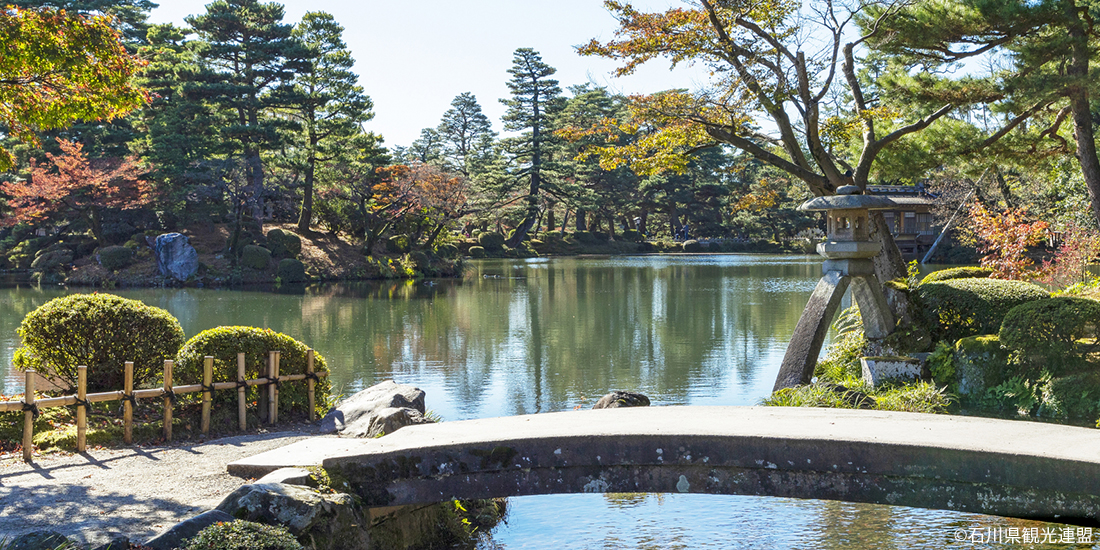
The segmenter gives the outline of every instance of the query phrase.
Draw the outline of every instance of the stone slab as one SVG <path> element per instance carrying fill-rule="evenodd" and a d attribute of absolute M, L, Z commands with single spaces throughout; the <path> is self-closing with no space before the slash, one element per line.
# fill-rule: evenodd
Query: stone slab
<path fill-rule="evenodd" d="M 283 468 L 305 468 L 321 466 L 323 458 L 351 452 L 360 452 L 374 440 L 327 437 L 318 437 L 298 442 L 226 464 L 228 474 L 247 479 L 258 479 Z"/>

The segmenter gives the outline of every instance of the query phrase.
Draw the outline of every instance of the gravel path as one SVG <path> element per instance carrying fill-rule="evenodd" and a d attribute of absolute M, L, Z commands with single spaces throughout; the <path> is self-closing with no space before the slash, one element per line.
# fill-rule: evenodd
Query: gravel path
<path fill-rule="evenodd" d="M 31 531 L 51 529 L 87 544 L 101 544 L 118 535 L 125 535 L 135 542 L 144 542 L 175 523 L 214 507 L 230 492 L 248 481 L 226 474 L 226 463 L 317 435 L 314 425 L 301 425 L 280 431 L 221 438 L 207 442 L 173 446 L 149 446 L 90 451 L 84 454 L 51 454 L 37 457 L 33 464 L 23 464 L 20 454 L 0 458 L 0 540 Z"/>

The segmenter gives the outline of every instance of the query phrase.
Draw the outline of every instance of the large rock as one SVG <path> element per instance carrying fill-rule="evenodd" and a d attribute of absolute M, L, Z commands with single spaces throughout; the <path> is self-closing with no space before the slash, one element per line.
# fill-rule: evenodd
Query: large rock
<path fill-rule="evenodd" d="M 340 403 L 321 420 L 321 433 L 339 432 L 345 435 L 360 437 L 376 437 L 381 434 L 390 433 L 404 426 L 429 422 L 424 418 L 425 408 L 424 402 L 425 392 L 412 386 L 398 384 L 392 380 L 386 380 L 351 396 Z"/>
<path fill-rule="evenodd" d="M 197 272 L 199 263 L 197 251 L 189 242 L 189 238 L 179 233 L 170 233 L 160 235 L 156 238 L 154 248 L 158 266 L 162 276 L 171 277 L 179 281 L 186 281 Z"/>
<path fill-rule="evenodd" d="M 283 525 L 299 540 L 309 540 L 314 548 L 338 549 L 369 548 L 368 526 L 370 522 L 352 496 L 344 493 L 324 494 L 302 486 L 278 483 L 257 483 L 243 486 L 226 497 L 218 506 L 216 510 L 240 519 L 272 525 Z"/>
<path fill-rule="evenodd" d="M 599 399 L 593 407 L 593 409 L 599 409 L 629 407 L 634 407 L 649 406 L 650 402 L 649 398 L 643 394 L 623 391 L 613 391 Z"/>
<path fill-rule="evenodd" d="M 73 541 L 58 532 L 50 531 L 37 531 L 22 535 L 10 540 L 4 545 L 0 545 L 7 550 L 53 550 L 61 546 L 74 545 Z M 4 541 L 1 537 L 0 541 Z"/>
<path fill-rule="evenodd" d="M 186 540 L 194 537 L 205 528 L 220 522 L 231 522 L 237 519 L 221 510 L 211 510 L 179 523 L 146 542 L 144 546 L 157 550 L 172 550 L 184 547 Z"/>

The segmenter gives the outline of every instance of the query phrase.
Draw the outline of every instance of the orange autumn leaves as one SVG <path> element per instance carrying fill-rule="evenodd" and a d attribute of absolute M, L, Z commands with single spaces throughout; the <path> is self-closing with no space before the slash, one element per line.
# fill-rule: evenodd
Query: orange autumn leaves
<path fill-rule="evenodd" d="M 31 177 L 25 181 L 5 182 L 0 185 L 0 191 L 9 197 L 8 205 L 12 212 L 2 220 L 7 225 L 23 222 L 40 222 L 51 219 L 64 219 L 74 215 L 84 217 L 90 222 L 95 233 L 98 226 L 99 211 L 104 208 L 134 208 L 146 204 L 150 198 L 150 186 L 140 178 L 144 170 L 135 158 L 119 159 L 110 158 L 89 160 L 80 143 L 57 139 L 62 151 L 61 155 L 47 154 L 48 162 L 39 163 L 31 159 Z"/>

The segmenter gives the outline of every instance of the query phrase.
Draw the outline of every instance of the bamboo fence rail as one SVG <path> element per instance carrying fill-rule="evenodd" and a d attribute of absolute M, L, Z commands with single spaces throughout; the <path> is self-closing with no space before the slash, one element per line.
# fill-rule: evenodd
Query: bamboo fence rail
<path fill-rule="evenodd" d="M 133 407 L 137 399 L 162 398 L 164 409 L 164 436 L 168 442 L 172 439 L 172 410 L 176 396 L 180 394 L 202 392 L 201 434 L 209 433 L 213 391 L 235 389 L 238 396 L 238 422 L 240 431 L 246 429 L 246 389 L 250 386 L 267 386 L 267 392 L 261 391 L 260 412 L 266 409 L 268 422 L 274 425 L 278 420 L 278 384 L 306 379 L 310 422 L 316 420 L 315 401 L 315 383 L 321 377 L 328 376 L 327 372 L 315 373 L 314 351 L 310 349 L 306 354 L 306 372 L 302 374 L 280 375 L 279 370 L 281 351 L 269 351 L 266 377 L 245 380 L 245 353 L 237 353 L 237 381 L 213 382 L 213 356 L 205 356 L 203 367 L 203 383 L 174 386 L 172 376 L 174 361 L 166 360 L 163 365 L 163 388 L 133 389 L 133 362 L 124 362 L 124 390 L 87 394 L 87 366 L 78 366 L 78 382 L 76 395 L 72 395 L 35 399 L 35 371 L 26 371 L 24 399 L 0 402 L 0 412 L 24 411 L 23 458 L 26 463 L 33 460 L 33 420 L 42 408 L 77 406 L 77 452 L 86 452 L 87 408 L 94 403 L 123 400 L 124 443 L 132 443 Z"/>

